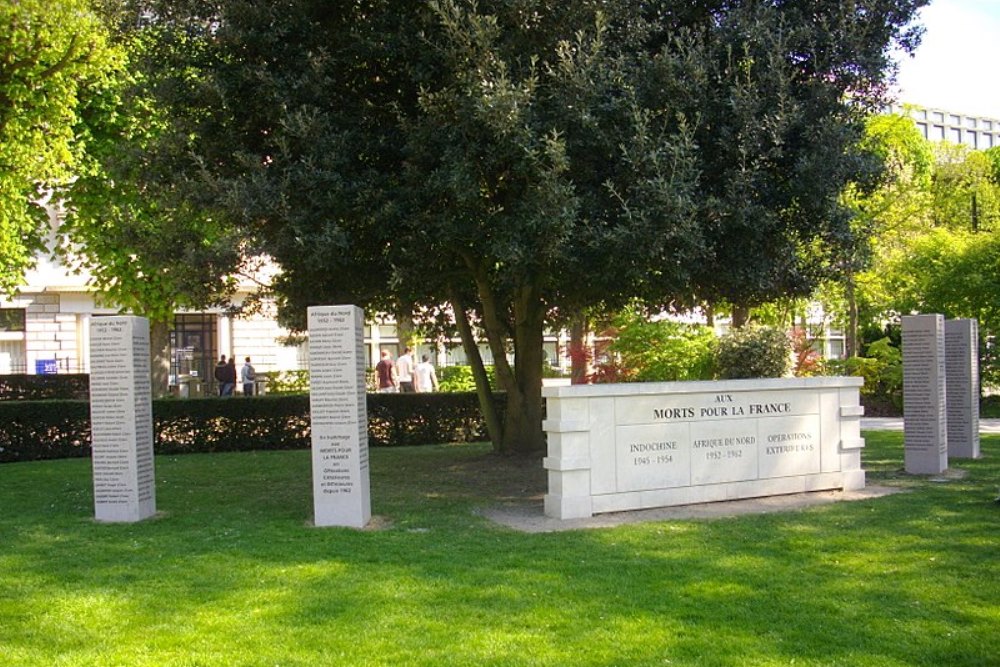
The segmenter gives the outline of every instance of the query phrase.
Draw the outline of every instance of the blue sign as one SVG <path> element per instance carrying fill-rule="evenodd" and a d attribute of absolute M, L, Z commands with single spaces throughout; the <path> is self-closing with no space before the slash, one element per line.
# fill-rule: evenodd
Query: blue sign
<path fill-rule="evenodd" d="M 56 359 L 37 359 L 35 362 L 35 372 L 40 375 L 57 374 L 58 372 L 58 364 Z"/>

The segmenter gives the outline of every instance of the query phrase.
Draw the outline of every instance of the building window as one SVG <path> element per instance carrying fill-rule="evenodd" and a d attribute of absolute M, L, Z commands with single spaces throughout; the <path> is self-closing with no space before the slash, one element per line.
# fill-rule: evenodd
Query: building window
<path fill-rule="evenodd" d="M 987 130 L 992 130 L 993 126 L 992 121 L 987 120 L 983 120 L 982 123 L 982 129 Z"/>
<path fill-rule="evenodd" d="M 930 138 L 937 141 L 943 141 L 946 136 L 945 131 L 945 127 L 941 125 L 934 125 L 932 135 Z"/>
<path fill-rule="evenodd" d="M 951 125 L 960 126 L 961 124 L 961 116 L 953 114 L 949 116 L 949 122 Z"/>
<path fill-rule="evenodd" d="M 973 128 L 977 127 L 977 122 L 975 118 L 970 117 L 966 117 L 966 127 Z"/>
<path fill-rule="evenodd" d="M 26 309 L 10 308 L 0 308 L 0 332 L 8 333 L 25 332 L 26 313 Z"/>
<path fill-rule="evenodd" d="M 973 148 L 977 148 L 977 133 L 972 130 L 965 130 L 965 142 L 963 142 Z"/>
<path fill-rule="evenodd" d="M 929 138 L 928 131 L 928 125 L 925 123 L 918 122 L 916 125 L 918 129 L 922 134 L 925 138 Z"/>
<path fill-rule="evenodd" d="M 956 144 L 960 144 L 962 139 L 962 133 L 961 129 L 957 128 L 949 128 L 949 140 Z"/>
<path fill-rule="evenodd" d="M 171 382 L 176 383 L 185 376 L 199 379 L 204 382 L 215 382 L 213 373 L 218 353 L 217 342 L 218 319 L 215 314 L 175 314 L 174 327 L 170 334 L 171 354 Z"/>
<path fill-rule="evenodd" d="M 944 121 L 944 114 L 941 112 L 933 112 L 932 115 L 932 120 L 939 123 L 943 123 Z"/>

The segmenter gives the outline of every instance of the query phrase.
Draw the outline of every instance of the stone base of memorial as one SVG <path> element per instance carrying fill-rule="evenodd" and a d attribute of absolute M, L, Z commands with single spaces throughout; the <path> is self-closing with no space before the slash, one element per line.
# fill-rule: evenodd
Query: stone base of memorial
<path fill-rule="evenodd" d="M 95 519 L 107 522 L 136 522 L 154 515 L 156 511 L 153 451 L 153 433 L 151 397 L 149 323 L 145 318 L 131 316 L 96 317 L 90 323 L 90 401 Z"/>
<path fill-rule="evenodd" d="M 550 480 L 544 502 L 546 515 L 560 519 L 583 518 L 602 513 L 835 489 L 856 490 L 866 486 L 859 453 L 865 444 L 860 434 L 861 404 L 858 396 L 863 379 L 851 377 L 811 378 L 561 386 L 542 389 L 547 402 L 548 455 L 543 462 Z"/>

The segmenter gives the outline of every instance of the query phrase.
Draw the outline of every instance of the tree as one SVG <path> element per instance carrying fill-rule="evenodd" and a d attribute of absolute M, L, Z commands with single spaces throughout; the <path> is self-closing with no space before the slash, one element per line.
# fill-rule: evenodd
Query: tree
<path fill-rule="evenodd" d="M 849 182 L 870 188 L 878 171 L 878 160 L 860 145 L 866 115 L 882 106 L 886 83 L 894 70 L 887 49 L 893 42 L 912 49 L 921 31 L 906 27 L 923 2 L 766 2 L 715 3 L 704 8 L 709 18 L 691 26 L 694 42 L 682 43 L 690 58 L 701 63 L 696 82 L 679 91 L 686 114 L 695 120 L 701 200 L 699 217 L 708 246 L 705 260 L 698 264 L 693 287 L 695 301 L 728 302 L 734 306 L 734 323 L 738 325 L 750 306 L 789 296 L 807 296 L 820 280 L 844 275 L 845 258 L 857 253 L 863 239 L 852 226 L 852 213 L 840 197 Z"/>
<path fill-rule="evenodd" d="M 861 312 L 867 310 L 869 319 L 884 319 L 885 294 L 881 290 L 881 268 L 888 257 L 903 247 L 908 239 L 925 231 L 930 222 L 933 202 L 931 187 L 934 170 L 934 155 L 931 146 L 909 117 L 896 114 L 876 114 L 867 119 L 862 145 L 879 157 L 884 167 L 876 188 L 864 190 L 849 184 L 843 200 L 856 211 L 855 229 L 870 242 L 845 258 L 845 280 L 835 282 L 842 285 L 847 312 L 846 333 L 846 351 L 849 358 L 859 354 L 858 334 Z"/>
<path fill-rule="evenodd" d="M 858 111 L 880 103 L 890 44 L 912 37 L 902 29 L 923 1 L 900 1 L 762 3 L 504 0 L 478 4 L 454 0 L 404 5 L 368 0 L 332 7 L 315 0 L 264 3 L 225 1 L 214 39 L 221 49 L 213 83 L 232 118 L 212 145 L 233 147 L 233 158 L 203 162 L 227 192 L 225 203 L 283 267 L 276 286 L 287 322 L 300 324 L 308 304 L 345 300 L 386 311 L 439 312 L 449 304 L 475 372 L 492 439 L 501 451 L 535 451 L 543 445 L 540 397 L 543 325 L 558 311 L 565 320 L 597 302 L 611 309 L 635 295 L 669 305 L 691 296 L 753 302 L 776 293 L 807 289 L 851 238 L 846 213 L 835 200 L 841 186 L 867 169 L 865 156 L 850 148 L 858 135 Z M 493 353 L 499 383 L 509 396 L 506 420 L 501 425 L 487 400 L 485 374 L 472 333 L 479 325 Z"/>
<path fill-rule="evenodd" d="M 934 225 L 975 231 L 996 229 L 1000 224 L 1000 188 L 995 179 L 995 165 L 986 152 L 974 150 L 963 144 L 942 143 L 935 146 L 936 161 L 932 190 L 933 198 Z"/>
<path fill-rule="evenodd" d="M 84 146 L 73 130 L 78 118 L 80 107 L 92 90 L 116 69 L 119 53 L 108 44 L 106 31 L 87 0 L 21 0 L 0 4 L 0 290 L 11 291 L 22 281 L 25 270 L 33 265 L 35 254 L 42 250 L 48 220 L 40 203 L 49 189 L 72 178 Z"/>
<path fill-rule="evenodd" d="M 124 55 L 122 66 L 98 88 L 81 110 L 76 132 L 87 139 L 87 154 L 79 163 L 76 178 L 63 193 L 68 213 L 62 232 L 66 259 L 89 274 L 93 285 L 108 304 L 150 318 L 154 393 L 167 393 L 169 366 L 169 330 L 176 308 L 198 308 L 226 303 L 235 286 L 233 275 L 240 265 L 242 246 L 210 192 L 204 191 L 194 147 L 218 118 L 209 109 L 215 105 L 203 75 L 212 59 L 211 40 L 201 39 L 210 28 L 209 19 L 176 21 L 147 4 L 109 3 L 106 18 L 114 28 L 113 39 Z"/>

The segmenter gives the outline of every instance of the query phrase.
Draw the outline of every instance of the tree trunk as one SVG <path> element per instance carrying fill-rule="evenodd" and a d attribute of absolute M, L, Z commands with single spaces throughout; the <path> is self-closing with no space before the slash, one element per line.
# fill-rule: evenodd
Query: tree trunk
<path fill-rule="evenodd" d="M 169 337 L 170 327 L 169 322 L 150 320 L 150 329 L 151 390 L 154 398 L 161 398 L 169 395 L 170 349 L 170 341 Z"/>
<path fill-rule="evenodd" d="M 479 349 L 478 344 L 474 337 L 465 306 L 455 290 L 451 290 L 451 301 L 464 351 L 474 377 L 478 402 L 486 424 L 488 435 L 493 445 L 494 451 L 500 452 L 503 440 L 503 428 L 493 400 L 493 395 Z"/>
<path fill-rule="evenodd" d="M 749 322 L 750 311 L 749 306 L 743 305 L 738 305 L 734 304 L 732 308 L 732 328 L 737 329 L 741 328 L 747 325 Z"/>
<path fill-rule="evenodd" d="M 545 435 L 542 429 L 543 403 L 541 394 L 542 384 L 544 309 L 533 288 L 524 287 L 516 300 L 513 308 L 515 324 L 514 343 L 515 366 L 513 386 L 507 388 L 507 409 L 505 414 L 504 437 L 501 450 L 505 453 L 530 454 L 544 451 L 546 447 Z"/>
<path fill-rule="evenodd" d="M 571 322 L 570 329 L 571 384 L 586 384 L 592 372 L 591 362 L 593 357 L 592 351 L 588 344 L 587 338 L 588 328 L 586 317 L 582 314 L 574 317 Z"/>
<path fill-rule="evenodd" d="M 482 326 L 493 355 L 497 382 L 507 395 L 507 404 L 499 447 L 499 452 L 507 454 L 537 452 L 545 449 L 545 439 L 542 427 L 542 398 L 543 328 L 545 311 L 540 294 L 534 285 L 523 285 L 515 291 L 512 304 L 498 302 L 487 272 L 471 254 L 465 254 L 463 258 L 472 273 L 481 305 Z M 514 367 L 509 364 L 506 354 L 507 338 L 513 333 Z M 502 317 L 507 312 L 513 313 L 513 332 Z"/>

